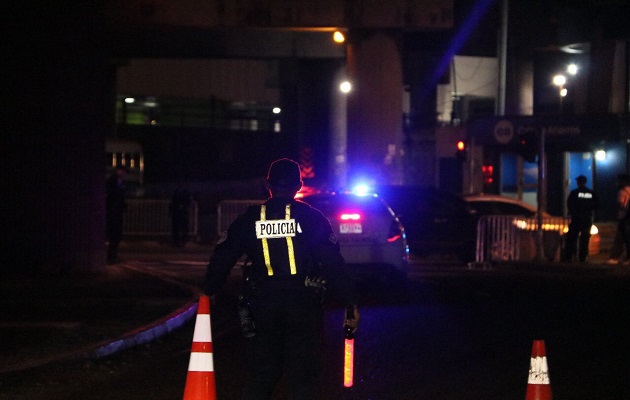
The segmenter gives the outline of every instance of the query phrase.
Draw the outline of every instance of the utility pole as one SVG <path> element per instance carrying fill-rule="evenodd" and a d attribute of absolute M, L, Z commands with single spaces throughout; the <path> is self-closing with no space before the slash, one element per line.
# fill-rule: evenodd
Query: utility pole
<path fill-rule="evenodd" d="M 503 116 L 505 113 L 506 91 L 506 75 L 507 53 L 508 23 L 508 0 L 502 0 L 501 13 L 501 21 L 498 44 L 499 77 L 498 86 L 497 103 L 495 109 L 496 115 Z"/>

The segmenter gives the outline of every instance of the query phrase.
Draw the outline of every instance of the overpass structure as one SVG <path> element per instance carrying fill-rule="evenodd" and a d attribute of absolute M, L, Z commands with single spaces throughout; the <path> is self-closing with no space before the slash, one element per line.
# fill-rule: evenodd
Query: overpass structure
<path fill-rule="evenodd" d="M 405 181 L 402 161 L 405 137 L 403 126 L 403 76 L 407 74 L 416 115 L 433 114 L 435 107 L 435 79 L 439 78 L 439 60 L 416 53 L 411 63 L 403 63 L 402 38 L 411 32 L 439 33 L 453 27 L 453 0 L 323 0 L 319 1 L 281 0 L 254 1 L 198 0 L 108 0 L 97 4 L 71 0 L 62 5 L 51 2 L 11 2 L 6 5 L 8 15 L 14 16 L 6 25 L 12 35 L 6 46 L 8 79 L 4 96 L 8 123 L 1 143 L 3 178 L 8 188 L 0 217 L 7 234 L 0 247 L 0 261 L 5 269 L 27 266 L 57 271 L 102 267 L 105 259 L 105 218 L 104 167 L 101 156 L 106 134 L 113 130 L 116 69 L 120 60 L 137 57 L 170 58 L 221 58 L 339 59 L 338 73 L 353 81 L 354 91 L 347 99 L 330 99 L 342 102 L 347 111 L 331 118 L 335 147 L 330 161 L 342 166 L 365 165 L 394 184 Z M 335 45 L 329 38 L 333 28 L 345 31 L 348 40 L 344 46 Z M 308 85 L 304 85 L 302 92 L 308 93 Z"/>

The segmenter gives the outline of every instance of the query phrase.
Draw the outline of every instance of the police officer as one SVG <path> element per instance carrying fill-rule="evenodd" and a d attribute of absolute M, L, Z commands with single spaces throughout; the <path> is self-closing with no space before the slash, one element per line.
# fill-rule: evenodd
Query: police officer
<path fill-rule="evenodd" d="M 576 178 L 578 188 L 571 191 L 567 199 L 567 207 L 571 220 L 566 238 L 564 261 L 572 262 L 576 254 L 578 239 L 579 241 L 579 253 L 578 257 L 580 262 L 584 262 L 588 255 L 588 248 L 590 237 L 590 232 L 593 220 L 593 211 L 599 208 L 600 203 L 597 194 L 592 190 L 586 186 L 587 179 L 583 174 Z"/>
<path fill-rule="evenodd" d="M 291 398 L 303 400 L 319 398 L 320 358 L 322 341 L 323 313 L 320 284 L 325 281 L 330 287 L 354 313 L 353 318 L 344 313 L 343 325 L 351 327 L 353 332 L 357 330 L 359 318 L 355 288 L 340 252 L 339 245 L 329 222 L 321 212 L 293 198 L 302 185 L 299 166 L 295 161 L 284 158 L 274 161 L 270 166 L 266 182 L 271 197 L 261 205 L 251 207 L 231 224 L 226 233 L 220 238 L 208 265 L 204 291 L 214 301 L 217 293 L 224 284 L 231 269 L 244 253 L 250 262 L 246 284 L 251 292 L 250 308 L 256 334 L 251 338 L 251 374 L 243 396 L 244 400 L 269 399 L 285 367 Z"/>

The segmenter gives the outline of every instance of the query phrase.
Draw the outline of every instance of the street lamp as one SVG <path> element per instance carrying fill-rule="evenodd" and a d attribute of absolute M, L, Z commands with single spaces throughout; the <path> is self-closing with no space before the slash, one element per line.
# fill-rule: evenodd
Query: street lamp
<path fill-rule="evenodd" d="M 339 90 L 343 93 L 347 94 L 348 93 L 352 90 L 352 86 L 350 82 L 348 81 L 343 81 L 339 86 Z"/>
<path fill-rule="evenodd" d="M 553 77 L 553 84 L 559 88 L 559 108 L 560 114 L 562 114 L 563 104 L 563 99 L 567 94 L 567 89 L 563 86 L 565 85 L 567 81 L 566 76 L 565 76 L 561 74 L 558 74 Z"/>
<path fill-rule="evenodd" d="M 343 32 L 338 30 L 333 33 L 333 41 L 337 43 L 344 43 L 345 41 L 345 36 Z"/>

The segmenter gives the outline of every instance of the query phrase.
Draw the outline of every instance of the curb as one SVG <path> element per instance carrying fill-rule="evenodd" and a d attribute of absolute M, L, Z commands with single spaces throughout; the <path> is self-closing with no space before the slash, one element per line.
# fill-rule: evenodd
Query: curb
<path fill-rule="evenodd" d="M 197 299 L 201 293 L 199 288 L 182 283 L 164 275 L 149 272 L 139 267 L 123 263 L 119 266 L 156 277 L 166 282 L 188 289 L 195 298 L 164 317 L 130 331 L 112 339 L 108 339 L 68 352 L 30 361 L 4 369 L 0 369 L 0 373 L 17 372 L 46 365 L 57 362 L 87 359 L 99 359 L 138 345 L 145 344 L 157 339 L 177 329 L 196 316 L 198 304 Z"/>

